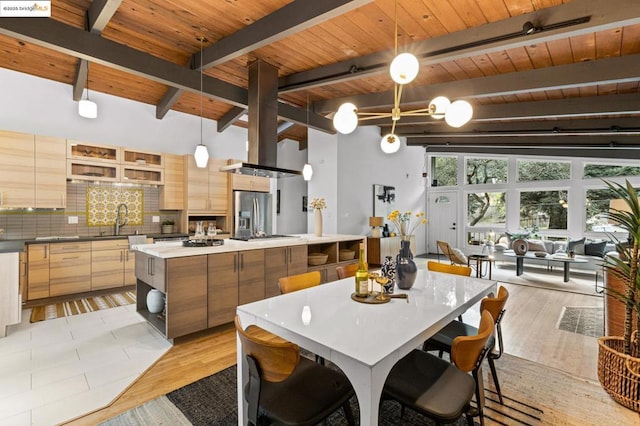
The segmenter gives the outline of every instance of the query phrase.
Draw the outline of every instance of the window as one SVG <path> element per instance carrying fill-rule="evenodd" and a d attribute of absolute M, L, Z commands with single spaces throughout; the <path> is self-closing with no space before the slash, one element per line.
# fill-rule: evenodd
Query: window
<path fill-rule="evenodd" d="M 524 229 L 538 229 L 540 230 L 553 229 L 567 230 L 567 212 L 568 208 L 567 191 L 558 190 L 552 191 L 522 191 L 520 194 L 520 227 Z"/>
<path fill-rule="evenodd" d="M 640 176 L 640 167 L 635 166 L 619 165 L 597 164 L 585 164 L 583 172 L 583 178 L 597 178 L 606 177 L 629 176 Z"/>
<path fill-rule="evenodd" d="M 441 186 L 457 186 L 457 157 L 447 157 L 433 156 L 431 160 L 432 186 L 436 187 Z"/>
<path fill-rule="evenodd" d="M 614 197 L 610 189 L 606 188 L 607 189 L 591 189 L 586 191 L 586 195 L 585 208 L 586 212 L 585 217 L 585 231 L 600 232 L 607 232 L 611 233 L 616 232 L 626 232 L 626 230 L 609 221 L 606 215 L 610 207 L 610 202 Z"/>
<path fill-rule="evenodd" d="M 506 223 L 506 202 L 505 204 L 506 194 L 503 192 L 478 192 L 476 193 L 469 193 L 467 197 L 467 226 L 478 226 L 500 228 Z"/>
<path fill-rule="evenodd" d="M 571 166 L 569 162 L 541 161 L 518 160 L 518 182 L 543 181 L 552 181 L 557 180 L 570 179 Z"/>
<path fill-rule="evenodd" d="M 479 158 L 468 158 L 466 161 L 466 183 L 471 185 L 478 184 L 486 184 L 507 183 L 507 160 L 502 160 Z"/>

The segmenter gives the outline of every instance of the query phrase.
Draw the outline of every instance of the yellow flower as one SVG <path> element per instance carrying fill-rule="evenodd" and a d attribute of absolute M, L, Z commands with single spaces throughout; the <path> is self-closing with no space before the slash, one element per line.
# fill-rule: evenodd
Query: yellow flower
<path fill-rule="evenodd" d="M 397 209 L 388 214 L 387 219 L 392 222 L 397 230 L 399 235 L 403 237 L 413 234 L 417 226 L 427 223 L 424 212 L 420 212 L 415 215 L 417 220 L 412 223 L 411 222 L 412 211 L 408 211 L 404 213 L 400 213 Z"/>

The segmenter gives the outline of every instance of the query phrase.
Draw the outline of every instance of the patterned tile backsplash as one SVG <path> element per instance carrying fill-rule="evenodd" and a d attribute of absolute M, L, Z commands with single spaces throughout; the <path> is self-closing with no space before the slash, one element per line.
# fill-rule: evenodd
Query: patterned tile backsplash
<path fill-rule="evenodd" d="M 0 229 L 4 229 L 4 234 L 0 234 L 0 239 L 24 239 L 51 236 L 94 236 L 102 234 L 112 235 L 114 231 L 115 208 L 121 202 L 126 203 L 129 211 L 129 223 L 121 229 L 121 234 L 132 234 L 137 231 L 142 234 L 160 234 L 162 221 L 171 219 L 179 223 L 179 213 L 175 211 L 160 211 L 159 207 L 160 187 L 131 187 L 108 183 L 80 182 L 67 182 L 67 209 L 22 209 L 0 210 Z M 78 224 L 69 224 L 68 217 L 77 217 Z M 160 216 L 160 223 L 152 223 L 152 216 Z"/>

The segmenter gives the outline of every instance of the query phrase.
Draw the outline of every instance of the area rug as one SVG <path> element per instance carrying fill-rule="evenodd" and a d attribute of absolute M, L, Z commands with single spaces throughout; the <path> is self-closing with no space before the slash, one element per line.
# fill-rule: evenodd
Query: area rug
<path fill-rule="evenodd" d="M 78 299 L 69 301 L 41 306 L 33 307 L 30 318 L 31 323 L 68 316 L 91 312 L 99 310 L 112 308 L 120 306 L 132 304 L 136 302 L 136 293 L 130 291 Z"/>
<path fill-rule="evenodd" d="M 563 307 L 560 317 L 556 325 L 557 329 L 580 334 L 592 337 L 600 337 L 604 335 L 604 312 L 603 307 L 596 307 L 591 306 L 587 307 Z"/>
<path fill-rule="evenodd" d="M 574 425 L 599 425 L 610 424 L 614 418 L 616 424 L 637 424 L 637 415 L 614 402 L 602 389 L 598 383 L 587 379 L 579 378 L 550 367 L 505 354 L 496 364 L 505 402 L 501 406 L 494 391 L 492 379 L 485 370 L 486 401 L 485 425 L 546 425 L 551 424 Z M 175 405 L 192 425 L 237 425 L 236 370 L 234 366 L 167 394 L 166 399 Z M 154 409 L 156 405 L 164 406 L 165 402 L 154 400 L 122 414 L 102 424 L 106 426 L 164 424 L 183 424 L 179 415 L 166 407 L 162 410 Z M 391 401 L 385 401 L 382 405 L 380 416 L 380 425 L 397 426 L 434 424 L 410 409 L 401 419 L 399 405 Z M 342 412 L 338 411 L 328 419 L 327 425 L 346 425 Z M 358 412 L 357 400 L 352 398 L 352 408 L 356 417 Z M 457 424 L 466 424 L 463 420 Z"/>

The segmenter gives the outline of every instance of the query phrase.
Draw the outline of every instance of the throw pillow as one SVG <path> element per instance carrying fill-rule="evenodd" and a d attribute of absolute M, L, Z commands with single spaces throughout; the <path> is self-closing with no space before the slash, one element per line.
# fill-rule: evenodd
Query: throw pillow
<path fill-rule="evenodd" d="M 460 249 L 456 248 L 453 248 L 452 251 L 456 254 L 459 259 L 464 261 L 465 265 L 468 261 L 467 258 L 464 253 Z"/>
<path fill-rule="evenodd" d="M 547 252 L 547 249 L 545 245 L 542 241 L 538 240 L 527 240 L 528 246 L 528 251 L 531 252 Z"/>
<path fill-rule="evenodd" d="M 584 247 L 585 239 L 584 237 L 578 240 L 573 240 L 569 241 L 567 247 L 566 251 L 568 252 L 573 250 L 576 254 L 584 255 L 585 254 Z"/>
<path fill-rule="evenodd" d="M 601 241 L 603 242 L 586 243 L 584 246 L 584 250 L 586 255 L 598 256 L 603 258 L 605 254 L 606 250 L 605 251 L 607 242 L 605 241 Z"/>

